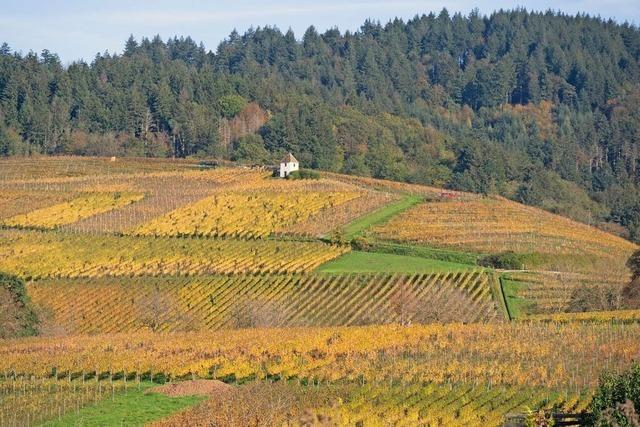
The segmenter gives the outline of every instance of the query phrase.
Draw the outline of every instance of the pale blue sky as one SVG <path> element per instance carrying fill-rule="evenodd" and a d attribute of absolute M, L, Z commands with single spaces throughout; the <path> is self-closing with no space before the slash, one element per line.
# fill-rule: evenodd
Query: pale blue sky
<path fill-rule="evenodd" d="M 218 1 L 116 0 L 105 1 L 89 0 L 2 0 L 0 20 L 0 42 L 6 41 L 12 49 L 26 53 L 30 50 L 40 52 L 44 47 L 59 54 L 65 64 L 80 58 L 90 61 L 98 51 L 121 52 L 126 40 L 131 33 L 137 38 L 159 34 L 165 39 L 174 35 L 190 35 L 197 42 L 203 41 L 207 49 L 214 49 L 235 28 L 241 33 L 250 27 L 269 25 L 276 26 L 284 31 L 291 27 L 299 39 L 308 25 L 314 25 L 320 31 L 336 26 L 342 31 L 358 29 L 365 19 L 370 18 L 384 22 L 397 16 L 406 19 L 422 13 L 437 12 L 445 7 L 451 12 L 460 11 L 466 14 L 476 6 L 484 15 L 501 8 L 508 9 L 521 6 L 531 10 L 559 9 L 570 14 L 582 12 L 636 24 L 640 24 L 640 0 L 521 0 L 517 3 L 501 0 L 458 0 L 446 2 L 427 0 L 354 0 L 297 1 L 287 0 L 264 1 L 252 0 Z"/>

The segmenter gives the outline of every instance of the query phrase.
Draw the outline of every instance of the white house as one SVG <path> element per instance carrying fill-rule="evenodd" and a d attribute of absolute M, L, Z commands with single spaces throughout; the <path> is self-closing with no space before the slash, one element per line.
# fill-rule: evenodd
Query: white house
<path fill-rule="evenodd" d="M 297 159 L 289 152 L 280 162 L 280 177 L 283 178 L 287 177 L 291 172 L 299 170 L 299 163 Z"/>

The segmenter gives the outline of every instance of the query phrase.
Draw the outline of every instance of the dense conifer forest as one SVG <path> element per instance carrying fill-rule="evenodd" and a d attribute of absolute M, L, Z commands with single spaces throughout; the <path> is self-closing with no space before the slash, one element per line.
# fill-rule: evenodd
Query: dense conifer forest
<path fill-rule="evenodd" d="M 164 41 L 158 37 L 127 40 L 122 54 L 100 53 L 89 63 L 80 61 L 65 65 L 53 51 L 18 53 L 5 43 L 0 49 L 0 155 L 51 154 L 184 157 L 220 157 L 251 163 L 272 163 L 286 151 L 292 151 L 305 167 L 503 195 L 590 223 L 607 225 L 640 241 L 640 30 L 634 26 L 582 15 L 572 16 L 552 12 L 534 13 L 523 10 L 501 11 L 485 17 L 474 11 L 466 15 L 441 13 L 422 15 L 405 22 L 399 19 L 383 24 L 369 20 L 356 32 L 327 31 L 321 34 L 311 26 L 302 36 L 269 27 L 233 33 L 212 52 L 187 36 Z"/>

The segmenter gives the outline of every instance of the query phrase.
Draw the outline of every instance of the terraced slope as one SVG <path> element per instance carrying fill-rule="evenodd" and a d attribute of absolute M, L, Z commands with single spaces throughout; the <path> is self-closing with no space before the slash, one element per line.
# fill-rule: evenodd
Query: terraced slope
<path fill-rule="evenodd" d="M 118 278 L 61 280 L 55 279 L 37 281 L 28 284 L 28 293 L 34 302 L 52 314 L 54 324 L 70 333 L 97 333 L 135 331 L 145 329 L 175 331 L 194 329 L 211 330 L 230 328 L 264 326 L 273 327 L 332 326 L 397 323 L 461 322 L 485 322 L 501 320 L 492 299 L 488 273 L 482 272 L 450 273 L 405 275 L 399 274 L 315 275 L 208 276 L 189 278 Z"/>

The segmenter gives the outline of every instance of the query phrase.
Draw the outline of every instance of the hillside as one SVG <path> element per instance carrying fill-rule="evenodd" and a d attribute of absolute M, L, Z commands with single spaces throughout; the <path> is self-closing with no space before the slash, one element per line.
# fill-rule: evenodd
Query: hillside
<path fill-rule="evenodd" d="M 251 29 L 243 34 L 233 33 L 219 45 L 206 48 L 189 37 L 127 39 L 121 54 L 98 53 L 90 63 L 74 62 L 65 67 L 53 51 L 16 53 L 5 43 L 0 49 L 0 155 L 57 154 L 176 157 L 210 156 L 252 163 L 272 162 L 291 150 L 307 167 L 503 196 L 590 223 L 610 222 L 633 239 L 639 238 L 637 144 L 640 119 L 640 33 L 637 27 L 588 16 L 514 9 L 482 16 L 475 10 L 464 16 L 443 11 L 385 23 L 367 21 L 355 32 L 332 29 L 321 34 L 312 26 L 301 35 L 271 27 Z"/>
<path fill-rule="evenodd" d="M 602 288 L 618 294 L 630 275 L 623 263 L 637 246 L 618 237 L 550 213 L 506 200 L 412 184 L 326 173 L 320 180 L 275 180 L 265 169 L 228 166 L 206 167 L 190 160 L 149 160 L 117 159 L 60 158 L 33 159 L 23 165 L 15 160 L 0 161 L 4 175 L 0 183 L 5 198 L 0 206 L 1 239 L 0 270 L 27 279 L 35 302 L 47 309 L 57 327 L 70 331 L 124 331 L 143 327 L 149 312 L 134 315 L 136 306 L 152 301 L 164 307 L 163 315 L 183 316 L 191 326 L 177 322 L 160 326 L 171 330 L 230 327 L 235 322 L 317 326 L 350 324 L 453 320 L 484 321 L 499 317 L 504 303 L 528 307 L 527 312 L 542 313 L 577 310 L 572 303 L 576 290 Z M 503 259 L 515 259 L 521 272 L 492 273 L 482 266 L 502 267 Z M 130 313 L 132 326 L 101 324 L 117 318 L 111 310 Z M 86 292 L 87 302 L 69 307 L 52 302 Z M 259 321 L 295 302 L 295 310 L 283 318 Z M 622 302 L 605 304 L 588 309 L 605 310 L 621 308 Z M 111 295 L 108 305 L 97 299 L 101 293 Z M 311 309 L 318 297 L 326 306 Z M 394 309 L 410 302 L 403 314 Z M 458 301 L 450 307 L 436 301 Z M 367 283 L 368 289 L 359 290 L 357 283 Z M 94 304 L 103 308 L 90 316 Z M 123 280 L 132 282 L 129 295 Z M 469 279 L 474 270 L 482 279 Z"/>
<path fill-rule="evenodd" d="M 0 407 L 0 424 L 18 425 L 18 417 L 65 424 L 94 419 L 96 424 L 165 418 L 158 425 L 206 424 L 221 417 L 220 404 L 225 408 L 225 420 L 246 420 L 241 409 L 251 405 L 267 426 L 280 419 L 297 426 L 310 416 L 334 422 L 375 424 L 394 419 L 400 422 L 498 426 L 509 412 L 523 412 L 528 407 L 585 411 L 602 369 L 624 370 L 637 355 L 637 310 L 622 310 L 620 288 L 630 277 L 623 263 L 637 245 L 594 227 L 505 199 L 429 186 L 323 172 L 313 179 L 279 179 L 262 166 L 248 167 L 219 160 L 60 157 L 0 160 L 0 272 L 13 275 L 10 283 L 25 283 L 26 296 L 20 308 L 36 312 L 40 337 L 0 340 Z M 220 395 L 168 397 L 147 392 L 155 383 L 183 381 L 187 390 L 196 379 L 226 381 L 229 394 L 223 404 Z M 506 270 L 501 263 L 514 259 L 524 265 Z M 600 305 L 582 307 L 585 298 Z M 563 354 L 555 350 L 568 342 Z"/>
<path fill-rule="evenodd" d="M 612 274 L 628 275 L 628 271 L 624 264 L 637 246 L 621 238 L 554 214 L 499 198 L 483 198 L 466 201 L 444 201 L 423 203 L 395 217 L 390 221 L 371 230 L 375 238 L 482 253 L 496 253 L 513 252 L 526 255 L 522 263 L 524 269 L 543 269 L 555 271 L 581 271 L 607 270 Z"/>

